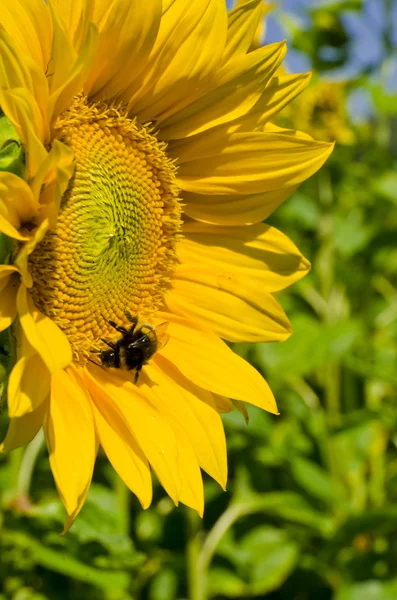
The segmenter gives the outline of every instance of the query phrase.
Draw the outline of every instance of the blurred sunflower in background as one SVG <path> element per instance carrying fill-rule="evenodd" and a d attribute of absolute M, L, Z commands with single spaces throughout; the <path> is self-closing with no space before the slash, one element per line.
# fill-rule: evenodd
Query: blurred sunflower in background
<path fill-rule="evenodd" d="M 244 401 L 277 414 L 273 395 L 261 376 L 223 342 L 281 341 L 291 335 L 288 318 L 272 295 L 306 274 L 309 264 L 292 242 L 276 229 L 261 223 L 304 180 L 318 170 L 332 151 L 332 143 L 316 142 L 306 134 L 273 126 L 270 120 L 307 86 L 309 75 L 275 75 L 286 52 L 283 42 L 248 51 L 263 14 L 262 0 L 252 0 L 227 13 L 224 0 L 153 0 L 149 2 L 64 0 L 3 0 L 0 18 L 0 91 L 1 121 L 0 192 L 1 268 L 0 325 L 10 424 L 1 448 L 4 452 L 29 443 L 43 425 L 53 477 L 67 512 L 66 529 L 72 524 L 87 496 L 99 444 L 117 472 L 146 508 L 152 500 L 151 468 L 172 499 L 203 512 L 202 468 L 225 488 L 228 467 L 220 413 L 236 407 L 245 415 Z M 135 371 L 123 369 L 127 348 L 120 341 L 133 331 L 151 344 Z M 167 323 L 168 342 L 162 346 L 159 333 Z"/>
<path fill-rule="evenodd" d="M 317 138 L 327 141 L 334 141 L 340 144 L 347 145 L 354 144 L 355 136 L 350 124 L 346 107 L 347 101 L 346 85 L 341 82 L 335 82 L 317 79 L 317 81 L 313 81 L 303 96 L 297 98 L 287 106 L 277 120 L 278 125 L 295 128 L 298 124 L 304 131 Z"/>

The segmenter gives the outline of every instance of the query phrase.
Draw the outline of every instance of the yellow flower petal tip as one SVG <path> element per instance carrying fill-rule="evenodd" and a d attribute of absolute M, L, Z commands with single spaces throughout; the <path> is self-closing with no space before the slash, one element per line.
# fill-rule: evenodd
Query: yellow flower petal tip
<path fill-rule="evenodd" d="M 73 519 L 68 516 L 65 520 L 64 527 L 61 533 L 60 532 L 60 536 L 64 536 L 70 529 L 74 522 L 74 519 Z"/>
<path fill-rule="evenodd" d="M 224 343 L 282 341 L 292 333 L 288 318 L 274 295 L 302 277 L 311 266 L 287 236 L 262 222 L 307 178 L 318 170 L 332 151 L 333 143 L 317 142 L 307 134 L 271 123 L 306 86 L 310 75 L 284 75 L 280 70 L 286 43 L 258 47 L 257 33 L 265 7 L 260 0 L 241 4 L 228 14 L 224 2 L 170 2 L 164 12 L 161 0 L 142 3 L 115 0 L 109 13 L 99 2 L 88 11 L 85 2 L 39 2 L 34 12 L 27 3 L 10 3 L 0 36 L 0 103 L 10 128 L 0 132 L 5 142 L 21 143 L 25 162 L 12 172 L 0 171 L 0 233 L 11 240 L 12 251 L 5 249 L 0 261 L 0 329 L 9 329 L 15 363 L 8 380 L 9 428 L 1 452 L 27 444 L 43 428 L 56 487 L 67 512 L 63 535 L 71 528 L 88 494 L 99 445 L 125 484 L 147 509 L 152 500 L 152 472 L 176 504 L 183 503 L 204 515 L 203 470 L 226 489 L 227 474 L 226 443 L 221 414 L 237 408 L 249 423 L 245 402 L 278 415 L 275 399 L 262 375 Z"/>

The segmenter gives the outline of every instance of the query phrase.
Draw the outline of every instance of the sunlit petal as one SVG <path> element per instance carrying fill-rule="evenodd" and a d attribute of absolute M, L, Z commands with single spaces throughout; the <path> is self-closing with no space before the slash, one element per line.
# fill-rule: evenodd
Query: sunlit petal
<path fill-rule="evenodd" d="M 67 512 L 68 517 L 65 527 L 65 531 L 70 527 L 83 505 L 90 485 L 96 456 L 96 438 L 92 412 L 88 395 L 76 382 L 72 372 L 60 371 L 52 375 L 51 388 L 51 399 L 47 407 L 44 422 L 44 431 L 48 449 L 51 468 L 59 494 Z M 71 444 L 71 435 L 73 440 Z"/>

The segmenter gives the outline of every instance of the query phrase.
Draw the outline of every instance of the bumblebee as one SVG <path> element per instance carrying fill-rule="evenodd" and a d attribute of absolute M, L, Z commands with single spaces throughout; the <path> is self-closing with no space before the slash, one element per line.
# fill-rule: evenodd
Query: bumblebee
<path fill-rule="evenodd" d="M 115 342 L 111 342 L 105 339 L 101 339 L 110 349 L 97 352 L 102 365 L 105 367 L 127 370 L 129 371 L 135 369 L 134 384 L 138 383 L 139 375 L 143 367 L 152 358 L 154 354 L 164 346 L 168 339 L 165 333 L 168 323 L 162 323 L 156 328 L 148 324 L 144 324 L 138 328 L 138 317 L 132 315 L 126 311 L 126 316 L 132 326 L 128 329 L 110 320 L 108 322 L 113 328 L 121 334 L 121 338 Z"/>

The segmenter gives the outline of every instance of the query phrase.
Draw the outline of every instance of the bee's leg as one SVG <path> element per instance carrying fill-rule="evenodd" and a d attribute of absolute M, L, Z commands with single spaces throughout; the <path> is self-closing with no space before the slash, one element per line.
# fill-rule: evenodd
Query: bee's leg
<path fill-rule="evenodd" d="M 115 330 L 124 335 L 128 334 L 128 330 L 121 326 L 117 325 L 114 321 L 110 320 L 108 322 Z"/>
<path fill-rule="evenodd" d="M 109 342 L 108 340 L 101 338 L 102 343 L 103 342 L 112 349 L 115 350 L 117 349 L 117 344 L 113 343 L 114 342 Z"/>
<path fill-rule="evenodd" d="M 92 360 L 88 358 L 88 361 L 92 363 L 93 364 L 102 368 L 103 366 L 103 365 Z"/>
<path fill-rule="evenodd" d="M 137 366 L 136 369 L 134 377 L 134 384 L 137 384 L 142 367 L 143 366 Z"/>
<path fill-rule="evenodd" d="M 133 333 L 138 323 L 138 317 L 136 316 L 132 316 L 130 312 L 126 310 L 125 313 L 125 315 L 129 322 L 133 324 L 132 325 L 129 330 L 128 333 L 131 334 Z"/>

